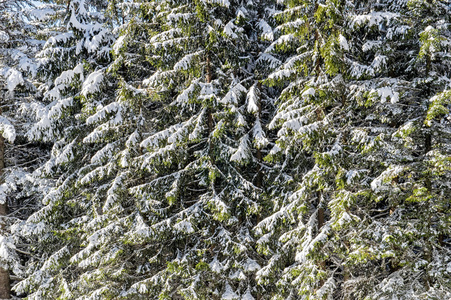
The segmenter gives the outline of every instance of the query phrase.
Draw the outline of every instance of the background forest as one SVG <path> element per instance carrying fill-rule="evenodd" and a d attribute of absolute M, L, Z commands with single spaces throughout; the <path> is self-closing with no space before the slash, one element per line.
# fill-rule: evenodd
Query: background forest
<path fill-rule="evenodd" d="M 254 300 L 451 299 L 451 1 L 445 0 L 113 0 L 0 0 L 0 299 L 203 299 Z"/>

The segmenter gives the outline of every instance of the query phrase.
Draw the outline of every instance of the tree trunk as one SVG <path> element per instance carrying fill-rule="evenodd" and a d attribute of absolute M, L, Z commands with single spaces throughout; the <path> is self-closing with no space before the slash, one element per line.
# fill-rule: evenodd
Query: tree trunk
<path fill-rule="evenodd" d="M 0 299 L 10 299 L 10 279 L 8 270 L 0 267 Z M 0 134 L 0 183 L 4 182 L 3 181 L 3 172 L 5 164 L 4 159 L 4 155 L 5 151 L 4 146 L 4 138 Z M 7 202 L 0 204 L 0 217 L 5 217 L 7 214 Z M 5 230 L 5 225 L 1 225 L 1 234 L 3 234 Z M 0 109 L 0 115 L 2 112 Z"/>
<path fill-rule="evenodd" d="M 317 229 L 318 235 L 321 230 L 325 222 L 325 213 L 324 208 L 320 207 L 321 203 L 322 193 L 320 192 L 318 192 L 318 201 L 317 224 Z M 326 268 L 326 261 L 322 260 L 319 264 L 320 269 L 325 270 Z M 320 281 L 320 286 L 323 286 L 325 282 L 322 278 Z"/>
<path fill-rule="evenodd" d="M 426 132 L 425 139 L 425 155 L 432 150 L 432 136 L 430 132 Z M 430 177 L 430 175 L 426 173 L 425 184 L 428 191 L 428 192 L 432 192 L 432 185 Z"/>
<path fill-rule="evenodd" d="M 428 76 L 431 68 L 431 55 L 428 53 L 426 56 L 426 76 Z"/>
<path fill-rule="evenodd" d="M 262 160 L 263 162 L 263 157 L 262 152 L 260 148 L 257 148 L 256 151 L 257 166 L 256 175 L 256 179 L 255 183 L 256 187 L 261 188 L 263 185 L 263 174 L 261 166 Z M 257 88 L 259 92 L 259 97 L 257 105 L 258 105 L 257 120 L 260 121 L 261 119 L 262 104 L 261 103 L 261 86 L 262 86 L 261 82 L 257 82 Z M 261 219 L 261 215 L 257 213 L 256 224 L 260 223 Z"/>
<path fill-rule="evenodd" d="M 350 294 L 349 296 L 347 292 L 346 291 L 346 283 L 350 278 L 350 272 L 348 267 L 344 265 L 343 266 L 343 282 L 341 291 L 343 299 L 345 300 L 352 299 Z M 347 249 L 350 249 L 350 245 L 348 240 L 345 240 L 344 243 Z"/>
<path fill-rule="evenodd" d="M 215 163 L 215 159 L 213 155 L 213 148 L 212 141 L 210 136 L 213 132 L 214 122 L 212 114 L 212 110 L 210 106 L 210 104 L 207 109 L 207 122 L 209 139 L 209 143 L 208 148 L 209 148 L 208 152 L 210 157 L 210 161 L 213 166 Z M 211 83 L 212 81 L 213 76 L 211 68 L 211 59 L 209 55 L 210 54 L 207 54 L 206 61 L 206 83 Z"/>
<path fill-rule="evenodd" d="M 212 79 L 211 61 L 211 60 L 209 55 L 207 55 L 206 62 L 206 81 L 207 83 L 211 83 Z"/>
<path fill-rule="evenodd" d="M 261 166 L 259 164 L 257 167 L 256 185 L 256 186 L 260 188 L 262 187 L 262 183 L 263 175 L 261 170 Z M 261 163 L 262 161 L 262 154 L 261 149 L 258 148 L 257 150 L 256 157 L 258 162 Z"/>
<path fill-rule="evenodd" d="M 261 164 L 263 159 L 262 154 L 262 152 L 260 148 L 257 148 L 256 156 L 258 163 L 257 167 L 256 186 L 260 188 L 262 187 L 263 182 L 263 175 L 260 164 Z M 258 105 L 258 115 L 257 113 L 258 120 L 261 120 L 261 113 L 262 109 L 261 98 L 261 82 L 257 82 L 257 87 L 259 91 L 260 97 L 259 97 L 257 105 Z"/>
<path fill-rule="evenodd" d="M 314 34 L 315 44 L 316 42 L 318 49 L 317 47 L 318 54 L 316 58 L 315 67 L 316 78 L 318 78 L 320 74 L 321 66 L 321 54 L 319 53 L 320 51 L 320 41 L 319 43 L 320 35 L 319 30 L 318 28 L 314 28 L 315 32 Z M 318 4 L 315 4 L 315 13 L 317 12 L 318 8 Z"/>
<path fill-rule="evenodd" d="M 207 55 L 206 62 L 206 83 L 211 83 L 212 79 L 211 60 L 209 55 Z M 208 106 L 207 115 L 207 119 L 209 131 L 210 134 L 213 130 L 213 119 L 210 106 L 209 108 Z"/>
<path fill-rule="evenodd" d="M 207 55 L 206 62 L 206 83 L 211 83 L 212 79 L 211 60 L 209 55 Z M 212 133 L 214 124 L 213 123 L 213 118 L 211 110 L 211 107 L 208 107 L 207 110 L 207 123 L 209 131 L 209 135 Z M 210 145 L 210 151 L 211 149 L 211 143 Z"/>

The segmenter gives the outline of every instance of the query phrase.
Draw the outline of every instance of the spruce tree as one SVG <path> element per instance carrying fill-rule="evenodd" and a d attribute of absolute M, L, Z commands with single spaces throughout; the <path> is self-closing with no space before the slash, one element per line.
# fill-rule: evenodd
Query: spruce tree
<path fill-rule="evenodd" d="M 94 101 L 90 98 L 109 82 L 107 76 L 103 75 L 107 64 L 110 59 L 110 47 L 113 41 L 113 35 L 107 27 L 95 21 L 103 22 L 104 18 L 97 12 L 106 6 L 99 3 L 74 0 L 67 2 L 67 6 L 51 5 L 56 11 L 64 12 L 63 23 L 49 21 L 47 30 L 58 33 L 50 35 L 42 50 L 37 55 L 39 65 L 37 76 L 40 82 L 39 88 L 42 94 L 42 104 L 36 103 L 27 108 L 34 113 L 37 120 L 27 132 L 29 140 L 53 145 L 50 158 L 33 175 L 37 190 L 44 194 L 41 207 L 34 212 L 20 228 L 23 238 L 27 239 L 31 246 L 29 250 L 33 255 L 27 263 L 27 277 L 13 288 L 19 295 L 27 295 L 31 299 L 53 299 L 71 291 L 67 282 L 71 283 L 72 278 L 63 276 L 73 271 L 66 268 L 70 254 L 78 252 L 80 238 L 73 224 L 81 225 L 83 218 L 79 215 L 84 206 L 90 206 L 89 202 L 84 202 L 74 196 L 74 179 L 88 158 L 86 154 L 95 152 L 96 148 L 82 142 L 88 128 L 84 119 L 94 107 L 102 105 L 111 94 L 106 93 Z"/>
<path fill-rule="evenodd" d="M 14 287 L 18 294 L 34 299 L 445 299 L 450 298 L 449 211 L 451 164 L 450 156 L 449 11 L 446 1 L 369 1 L 313 0 L 293 1 L 171 0 L 139 2 L 71 0 L 61 5 L 49 3 L 52 13 L 34 14 L 48 22 L 37 35 L 50 36 L 37 57 L 39 64 L 36 72 L 43 105 L 38 96 L 28 103 L 17 101 L 24 113 L 32 111 L 36 121 L 27 133 L 31 141 L 52 145 L 51 158 L 31 176 L 25 174 L 37 166 L 7 175 L 1 188 L 27 207 L 17 220 L 36 210 L 24 224 L 9 226 L 12 238 L 3 238 L 2 246 L 28 241 L 30 248 L 15 248 L 27 255 L 25 279 Z M 7 68 L 2 69 L 7 95 L 24 98 L 33 87 L 25 74 L 34 70 L 8 56 Z M 22 274 L 20 256 L 0 253 L 3 271 L 14 268 L 14 275 Z M 14 53 L 17 44 L 2 45 L 1 53 Z M 39 210 L 28 205 L 44 194 Z M 3 121 L 3 136 L 8 137 L 8 128 Z M 62 13 L 63 23 L 54 19 Z"/>
<path fill-rule="evenodd" d="M 388 77 L 393 78 L 390 86 L 399 96 L 399 101 L 393 101 L 384 121 L 387 133 L 383 140 L 386 156 L 382 172 L 370 183 L 375 200 L 385 204 L 385 209 L 389 214 L 380 230 L 382 234 L 379 251 L 386 256 L 384 264 L 387 268 L 370 294 L 372 298 L 384 298 L 396 296 L 401 299 L 442 298 L 450 298 L 449 274 L 446 269 L 450 262 L 449 247 L 447 240 L 449 236 L 449 200 L 451 195 L 448 185 L 450 173 L 449 148 L 449 134 L 444 128 L 450 124 L 446 117 L 449 102 L 444 101 L 449 88 L 448 72 L 449 66 L 449 59 L 446 54 L 449 50 L 449 9 L 441 2 L 411 1 L 397 5 L 386 3 L 384 9 L 393 11 L 398 22 L 403 23 L 399 29 L 387 27 L 388 46 L 392 49 L 389 53 L 390 60 L 385 68 Z M 397 34 L 402 33 L 402 38 L 392 39 Z M 378 93 L 382 102 L 384 97 L 378 89 Z M 369 230 L 375 230 L 376 226 L 372 225 Z M 397 288 L 392 288 L 395 281 Z"/>
<path fill-rule="evenodd" d="M 135 16 L 119 28 L 120 35 L 112 48 L 116 60 L 106 69 L 101 69 L 101 58 L 88 48 L 92 32 L 85 30 L 98 27 L 81 22 L 79 2 L 75 3 L 68 24 L 72 28 L 62 52 L 70 56 L 74 45 L 81 45 L 81 52 L 95 71 L 86 77 L 83 68 L 89 67 L 69 61 L 65 71 L 52 59 L 47 60 L 56 75 L 55 86 L 45 95 L 59 97 L 31 132 L 39 138 L 48 139 L 59 137 L 54 147 L 52 159 L 41 169 L 42 173 L 58 177 L 53 190 L 44 200 L 45 206 L 29 219 L 29 227 L 43 228 L 32 236 L 40 238 L 37 249 L 42 258 L 30 265 L 31 275 L 16 289 L 31 292 L 29 297 L 48 298 L 57 295 L 65 299 L 79 298 L 147 298 L 151 297 L 226 298 L 251 297 L 261 293 L 256 288 L 254 277 L 259 258 L 253 247 L 252 228 L 261 209 L 258 201 L 263 178 L 261 151 L 267 143 L 261 119 L 264 112 L 266 99 L 254 74 L 256 57 L 247 55 L 246 50 L 260 47 L 249 42 L 258 7 L 251 4 L 225 3 L 153 2 L 121 7 Z M 44 57 L 53 56 L 53 47 L 48 47 Z M 113 84 L 107 86 L 104 79 L 110 76 Z M 119 10 L 110 9 L 111 15 L 115 16 Z"/>
<path fill-rule="evenodd" d="M 43 43 L 40 39 L 42 35 L 42 23 L 55 12 L 42 6 L 36 7 L 32 1 L 11 1 L 7 0 L 0 3 L 1 14 L 0 19 L 0 120 L 0 174 L 1 179 L 0 192 L 1 237 L 0 246 L 0 298 L 9 299 L 11 295 L 10 286 L 20 280 L 24 274 L 23 265 L 29 252 L 20 233 L 20 226 L 23 220 L 29 216 L 35 208 L 36 199 L 29 179 L 30 173 L 43 161 L 46 151 L 42 145 L 28 143 L 25 137 L 25 133 L 31 120 L 25 112 L 25 108 L 33 103 L 37 93 L 34 83 L 37 67 L 37 63 L 33 56 L 41 49 Z"/>
<path fill-rule="evenodd" d="M 443 132 L 440 138 L 433 138 L 432 130 L 434 115 L 442 119 L 447 112 L 442 91 L 446 86 L 439 65 L 447 63 L 445 57 L 447 25 L 445 10 L 439 3 L 413 2 L 356 2 L 352 7 L 343 2 L 328 1 L 324 3 L 293 2 L 280 14 L 282 35 L 269 50 L 289 53 L 285 64 L 268 77 L 267 83 L 286 85 L 279 99 L 279 110 L 272 123 L 279 131 L 277 145 L 268 159 L 280 162 L 279 178 L 289 178 L 275 191 L 283 196 L 275 199 L 279 209 L 257 227 L 262 235 L 262 251 L 271 255 L 266 267 L 259 272 L 260 282 L 267 285 L 276 299 L 305 296 L 311 299 L 335 298 L 376 299 L 428 297 L 448 298 L 446 269 L 448 258 L 445 241 L 448 234 L 445 224 L 450 220 L 445 204 L 450 197 L 442 183 L 448 181 L 447 136 Z M 437 71 L 431 74 L 434 63 Z"/>
<path fill-rule="evenodd" d="M 262 190 L 262 168 L 258 153 L 268 144 L 260 119 L 266 96 L 262 95 L 257 77 L 253 74 L 257 57 L 246 51 L 260 50 L 249 42 L 258 8 L 257 3 L 182 1 L 164 1 L 143 6 L 142 19 L 155 25 L 148 47 L 148 59 L 154 67 L 155 72 L 143 82 L 149 96 L 145 105 L 154 108 L 141 144 L 146 149 L 136 158 L 135 163 L 143 177 L 129 190 L 139 204 L 134 223 L 127 235 L 130 244 L 139 249 L 136 253 L 144 279 L 133 284 L 124 297 L 175 299 L 179 297 L 186 299 L 251 299 L 262 294 L 253 277 L 261 261 L 254 248 L 254 239 L 251 231 L 261 208 L 259 201 Z M 123 40 L 135 40 L 125 34 Z"/>
<path fill-rule="evenodd" d="M 332 227 L 339 222 L 330 215 L 328 207 L 335 197 L 335 178 L 342 159 L 343 130 L 346 129 L 345 108 L 346 87 L 343 74 L 345 67 L 345 52 L 349 50 L 345 36 L 344 28 L 348 6 L 344 1 L 328 1 L 324 3 L 313 1 L 287 1 L 286 7 L 274 16 L 281 23 L 277 28 L 279 36 L 266 51 L 278 54 L 285 62 L 266 79 L 266 84 L 284 87 L 277 102 L 279 108 L 269 127 L 279 128 L 277 142 L 266 159 L 274 162 L 278 172 L 274 178 L 276 183 L 272 193 L 275 212 L 256 227 L 262 236 L 259 242 L 260 251 L 269 256 L 267 264 L 258 274 L 259 282 L 268 286 L 274 299 L 284 299 L 303 295 L 312 299 L 323 299 L 323 297 L 333 297 L 337 286 L 337 277 L 341 276 L 340 261 L 331 258 L 333 252 L 340 241 L 331 238 Z"/>

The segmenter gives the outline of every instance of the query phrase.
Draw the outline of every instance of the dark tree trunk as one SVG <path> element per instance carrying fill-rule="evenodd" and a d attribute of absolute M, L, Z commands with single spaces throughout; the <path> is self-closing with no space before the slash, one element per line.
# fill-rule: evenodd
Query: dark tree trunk
<path fill-rule="evenodd" d="M 256 180 L 256 186 L 260 188 L 262 187 L 263 183 L 263 175 L 261 165 L 263 158 L 262 152 L 260 148 L 257 148 L 256 155 L 257 160 L 258 162 Z M 261 120 L 262 105 L 260 96 L 257 104 L 258 106 L 258 118 Z M 261 82 L 257 82 L 257 87 L 261 96 L 261 90 L 260 92 L 261 86 Z"/>
<path fill-rule="evenodd" d="M 211 83 L 213 76 L 211 68 L 211 60 L 209 55 L 207 53 L 206 62 L 206 83 Z M 207 121 L 209 137 L 213 131 L 214 123 L 211 106 L 210 108 L 210 105 L 207 109 Z M 210 137 L 209 142 L 209 150 L 210 160 L 213 165 L 215 164 L 215 160 L 212 151 L 213 153 L 213 146 Z"/>
<path fill-rule="evenodd" d="M 0 268 L 0 299 L 10 299 L 10 279 L 8 270 L 4 269 L 5 268 Z M 0 183 L 4 182 L 3 181 L 3 172 L 5 164 L 4 158 L 5 148 L 4 138 L 0 134 Z M 0 204 L 0 217 L 5 217 L 7 214 L 7 203 L 5 202 L 4 204 Z M 5 230 L 4 225 L 2 225 L 1 229 L 2 233 Z M 2 113 L 0 109 L 0 114 Z"/>

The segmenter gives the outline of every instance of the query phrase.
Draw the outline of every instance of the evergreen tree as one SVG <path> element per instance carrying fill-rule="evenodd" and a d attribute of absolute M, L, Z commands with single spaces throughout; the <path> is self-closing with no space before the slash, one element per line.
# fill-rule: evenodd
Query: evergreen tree
<path fill-rule="evenodd" d="M 446 269 L 450 262 L 449 247 L 447 240 L 449 236 L 449 200 L 451 194 L 447 185 L 451 173 L 449 157 L 449 133 L 442 130 L 450 123 L 445 117 L 450 104 L 443 100 L 449 89 L 449 58 L 446 54 L 449 50 L 450 27 L 449 8 L 444 2 L 409 1 L 406 5 L 402 2 L 397 5 L 387 2 L 384 8 L 395 13 L 402 26 L 395 28 L 387 28 L 388 56 L 390 60 L 384 70 L 391 81 L 389 85 L 395 97 L 399 94 L 399 101 L 392 101 L 391 109 L 386 109 L 386 119 L 380 118 L 386 129 L 385 137 L 381 139 L 385 145 L 378 152 L 387 153 L 382 171 L 370 184 L 374 199 L 383 204 L 389 214 L 381 224 L 371 224 L 368 229 L 377 232 L 376 227 L 381 235 L 379 252 L 385 255 L 385 268 L 371 293 L 372 298 L 386 299 L 395 295 L 400 299 L 449 298 L 451 291 L 449 284 L 450 277 Z M 382 103 L 386 97 L 380 87 L 377 91 Z M 369 244 L 367 239 L 372 235 L 367 235 L 364 243 Z M 397 288 L 392 288 L 395 281 Z M 391 37 L 398 35 L 397 40 Z"/>
<path fill-rule="evenodd" d="M 41 238 L 38 248 L 43 258 L 30 267 L 31 275 L 16 289 L 34 292 L 28 297 L 47 298 L 57 295 L 69 299 L 83 296 L 89 298 L 208 297 L 235 297 L 256 295 L 253 273 L 258 269 L 258 257 L 252 246 L 253 239 L 250 233 L 259 210 L 258 195 L 261 191 L 262 173 L 258 153 L 267 143 L 260 120 L 265 96 L 261 96 L 254 73 L 255 57 L 245 57 L 251 46 L 245 33 L 252 34 L 256 6 L 225 3 L 149 3 L 141 4 L 134 18 L 120 27 L 121 35 L 113 46 L 115 60 L 106 72 L 114 76 L 117 83 L 116 100 L 111 95 L 111 86 L 97 87 L 102 77 L 110 76 L 96 70 L 84 80 L 82 66 L 68 61 L 68 70 L 49 68 L 59 75 L 54 81 L 55 87 L 47 92 L 48 97 L 55 95 L 61 99 L 49 109 L 31 133 L 46 139 L 62 136 L 55 144 L 52 158 L 42 169 L 42 173 L 59 177 L 55 188 L 44 200 L 45 206 L 29 219 L 29 225 L 43 229 L 33 235 Z M 74 25 L 66 50 L 73 51 L 71 45 L 87 45 L 85 29 L 97 27 L 76 25 L 74 19 L 75 5 L 68 23 Z M 87 48 L 91 64 L 99 64 L 98 57 L 90 56 Z M 54 52 L 50 47 L 44 57 L 52 56 Z M 150 88 L 144 91 L 140 85 L 146 85 Z M 45 63 L 57 65 L 53 59 Z M 103 92 L 108 96 L 99 100 Z"/>
<path fill-rule="evenodd" d="M 142 82 L 147 88 L 148 97 L 143 105 L 151 108 L 141 144 L 146 150 L 135 158 L 133 165 L 140 170 L 141 177 L 129 190 L 137 204 L 133 222 L 126 236 L 128 243 L 135 248 L 135 258 L 144 279 L 133 284 L 123 297 L 178 299 L 237 299 L 242 297 L 249 299 L 262 294 L 254 282 L 255 271 L 259 269 L 259 258 L 254 249 L 254 241 L 251 231 L 261 208 L 259 195 L 262 191 L 261 150 L 268 144 L 260 118 L 266 101 L 254 72 L 257 57 L 248 51 L 259 51 L 258 45 L 251 45 L 250 40 L 255 34 L 252 29 L 258 9 L 257 3 L 219 2 L 164 1 L 143 5 L 142 15 L 137 24 L 152 23 L 150 43 L 146 47 L 148 61 L 154 66 L 154 73 Z M 135 41 L 140 32 L 128 31 L 118 40 Z"/>
<path fill-rule="evenodd" d="M 67 3 L 67 7 L 52 5 L 56 11 L 64 12 L 64 23 L 49 23 L 48 31 L 58 33 L 49 37 L 43 49 L 37 56 L 39 64 L 37 78 L 41 81 L 40 90 L 43 95 L 43 104 L 35 103 L 27 108 L 34 113 L 37 120 L 27 133 L 29 140 L 53 144 L 50 159 L 34 173 L 36 188 L 44 194 L 41 208 L 34 212 L 21 228 L 22 235 L 32 245 L 30 250 L 34 254 L 27 263 L 27 277 L 14 287 L 18 294 L 27 295 L 31 299 L 53 299 L 61 294 L 70 293 L 68 283 L 73 279 L 64 276 L 73 272 L 66 267 L 71 253 L 76 253 L 80 248 L 79 235 L 73 235 L 77 218 L 83 207 L 90 204 L 73 195 L 74 179 L 88 158 L 86 154 L 95 152 L 96 148 L 82 142 L 88 127 L 84 118 L 92 111 L 93 107 L 100 106 L 113 95 L 106 93 L 94 100 L 91 98 L 99 95 L 100 88 L 108 83 L 108 77 L 104 74 L 106 66 L 110 59 L 110 47 L 113 41 L 113 36 L 110 30 L 99 22 L 105 22 L 103 16 L 96 11 L 106 7 L 99 3 L 74 0 Z M 48 179 L 42 185 L 40 178 Z M 80 225 L 84 219 L 79 218 Z"/>
<path fill-rule="evenodd" d="M 0 249 L 0 298 L 9 299 L 11 295 L 10 284 L 19 281 L 24 273 L 23 263 L 28 253 L 20 234 L 20 224 L 35 208 L 34 190 L 30 189 L 29 175 L 42 161 L 41 156 L 45 156 L 45 150 L 41 145 L 28 143 L 24 135 L 31 120 L 24 112 L 23 108 L 31 104 L 36 94 L 36 89 L 33 82 L 37 67 L 34 55 L 42 47 L 43 42 L 39 40 L 41 36 L 42 23 L 54 13 L 51 9 L 44 7 L 35 7 L 31 1 L 11 1 L 7 0 L 0 3 L 0 9 L 2 13 L 0 17 L 0 99 L 2 100 L 0 110 L 0 174 L 1 178 L 0 193 L 1 234 Z"/>
<path fill-rule="evenodd" d="M 447 24 L 430 34 L 432 24 L 446 24 L 445 8 L 438 3 L 429 5 L 424 2 L 357 2 L 350 6 L 346 2 L 327 1 L 323 3 L 290 1 L 288 7 L 280 14 L 282 35 L 269 50 L 291 53 L 282 67 L 268 77 L 267 83 L 286 85 L 279 99 L 279 110 L 272 123 L 279 128 L 277 145 L 268 159 L 281 162 L 278 179 L 286 180 L 277 186 L 276 212 L 257 226 L 262 236 L 262 251 L 271 255 L 267 265 L 258 273 L 260 282 L 270 286 L 276 282 L 273 294 L 276 299 L 305 296 L 311 299 L 335 298 L 356 299 L 376 299 L 428 297 L 448 298 L 446 266 L 448 259 L 445 241 L 448 233 L 443 225 L 450 221 L 445 207 L 449 194 L 442 185 L 449 177 L 449 162 L 445 159 L 448 139 L 444 133 L 440 139 L 432 138 L 431 129 L 424 126 L 424 120 L 433 120 L 432 111 L 443 111 L 436 116 L 447 114 L 443 94 L 432 98 L 439 106 L 428 105 L 430 97 L 444 89 L 446 81 L 429 79 L 433 62 L 437 63 L 436 78 L 444 78 L 438 66 L 445 63 Z M 429 80 L 437 85 L 430 90 L 423 85 Z M 426 7 L 433 12 L 429 16 Z"/>
<path fill-rule="evenodd" d="M 283 87 L 278 103 L 279 109 L 271 123 L 271 128 L 279 128 L 277 142 L 266 159 L 275 162 L 278 173 L 274 180 L 276 184 L 273 189 L 274 213 L 257 225 L 257 230 L 262 236 L 259 242 L 260 251 L 269 256 L 268 264 L 258 273 L 260 283 L 267 285 L 275 299 L 285 299 L 302 295 L 311 299 L 321 299 L 334 296 L 340 274 L 341 261 L 331 257 L 337 246 L 341 246 L 340 240 L 331 238 L 332 227 L 340 223 L 341 216 L 332 216 L 329 212 L 328 207 L 335 197 L 336 184 L 335 180 L 342 161 L 343 132 L 346 128 L 346 117 L 347 109 L 345 105 L 346 87 L 343 74 L 346 66 L 345 53 L 349 50 L 345 35 L 346 12 L 349 8 L 347 3 L 339 1 L 328 1 L 321 3 L 314 1 L 287 1 L 287 7 L 275 15 L 281 24 L 277 28 L 279 36 L 266 51 L 279 54 L 285 62 L 271 74 L 266 81 L 268 85 L 278 85 Z"/>
<path fill-rule="evenodd" d="M 7 220 L 0 245 L 0 292 L 8 278 L 6 269 L 26 278 L 13 288 L 19 295 L 36 299 L 451 299 L 450 274 L 450 180 L 451 174 L 449 57 L 450 33 L 449 6 L 446 0 L 375 1 L 309 0 L 296 1 L 170 0 L 140 2 L 89 0 L 70 0 L 64 3 L 50 1 L 38 11 L 26 5 L 27 18 L 0 17 L 0 74 L 6 98 L 14 101 L 1 123 L 2 135 L 12 143 L 15 134 L 22 144 L 29 112 L 36 121 L 26 133 L 34 146 L 52 145 L 50 159 L 30 176 L 36 167 L 34 157 L 15 147 L 6 156 L 7 163 L 25 160 L 5 175 L 0 197 L 13 206 L 25 205 Z M 28 38 L 25 30 L 48 40 L 36 56 L 39 65 L 35 70 L 33 56 L 40 43 Z M 2 2 L 11 14 L 21 14 L 20 2 Z M 4 167 L 2 141 L 0 137 L 0 173 Z M 24 28 L 24 32 L 4 30 L 19 25 Z M 32 207 L 41 194 L 42 206 Z M 24 224 L 19 221 L 35 211 Z M 24 115 L 12 117 L 16 109 Z M 26 274 L 20 267 L 26 260 Z M 3 203 L 0 214 L 6 215 Z"/>

